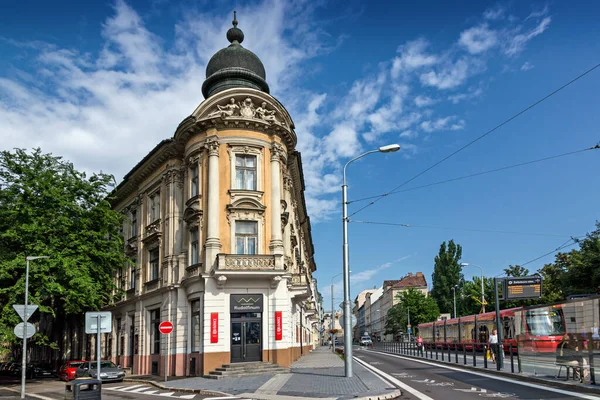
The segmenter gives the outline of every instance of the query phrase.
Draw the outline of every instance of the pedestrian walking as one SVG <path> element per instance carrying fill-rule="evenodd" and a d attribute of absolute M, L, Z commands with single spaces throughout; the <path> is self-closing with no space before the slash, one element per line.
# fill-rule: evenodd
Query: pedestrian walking
<path fill-rule="evenodd" d="M 417 350 L 419 355 L 422 356 L 423 356 L 423 348 L 424 342 L 423 344 L 423 339 L 420 335 L 417 335 L 416 344 L 417 342 Z"/>
<path fill-rule="evenodd" d="M 497 330 L 493 329 L 492 333 L 489 336 L 488 342 L 492 361 L 494 364 L 496 361 L 496 356 L 497 352 L 498 342 Z"/>

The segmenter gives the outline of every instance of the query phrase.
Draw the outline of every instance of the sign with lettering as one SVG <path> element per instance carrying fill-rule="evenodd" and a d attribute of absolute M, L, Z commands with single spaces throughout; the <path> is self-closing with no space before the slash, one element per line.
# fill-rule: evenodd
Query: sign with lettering
<path fill-rule="evenodd" d="M 210 322 L 210 342 L 213 343 L 218 343 L 218 313 L 211 313 Z"/>
<path fill-rule="evenodd" d="M 282 312 L 280 311 L 276 311 L 275 314 L 275 340 L 282 340 Z"/>
<path fill-rule="evenodd" d="M 230 297 L 230 313 L 259 313 L 263 311 L 263 294 L 231 294 Z"/>
<path fill-rule="evenodd" d="M 542 297 L 542 278 L 539 276 L 529 276 L 527 277 L 512 277 L 504 278 L 504 300 L 527 299 L 536 299 Z"/>

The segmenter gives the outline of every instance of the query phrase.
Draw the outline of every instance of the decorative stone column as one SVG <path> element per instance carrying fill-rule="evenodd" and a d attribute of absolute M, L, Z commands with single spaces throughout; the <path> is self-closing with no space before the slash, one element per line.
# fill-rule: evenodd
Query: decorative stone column
<path fill-rule="evenodd" d="M 271 239 L 269 247 L 271 254 L 283 255 L 284 251 L 282 237 L 281 210 L 281 191 L 280 176 L 281 160 L 284 159 L 285 152 L 281 144 L 274 142 L 271 147 L 271 230 Z"/>
<path fill-rule="evenodd" d="M 205 269 L 208 273 L 216 261 L 217 255 L 221 249 L 219 230 L 219 216 L 221 213 L 219 207 L 219 142 L 215 137 L 206 142 L 205 147 L 208 151 L 208 180 L 207 185 L 208 189 L 207 222 L 207 238 L 205 246 Z"/>

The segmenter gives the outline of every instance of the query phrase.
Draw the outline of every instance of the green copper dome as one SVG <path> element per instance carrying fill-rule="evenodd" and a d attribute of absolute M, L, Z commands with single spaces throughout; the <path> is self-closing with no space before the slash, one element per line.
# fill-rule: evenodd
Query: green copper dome
<path fill-rule="evenodd" d="M 233 28 L 228 29 L 227 38 L 231 44 L 227 47 L 216 52 L 208 63 L 206 70 L 206 79 L 202 87 L 202 92 L 205 98 L 223 90 L 236 87 L 249 87 L 269 93 L 269 88 L 266 82 L 266 75 L 264 67 L 259 58 L 252 52 L 241 46 L 244 36 L 242 30 L 237 27 L 236 13 L 234 12 Z"/>

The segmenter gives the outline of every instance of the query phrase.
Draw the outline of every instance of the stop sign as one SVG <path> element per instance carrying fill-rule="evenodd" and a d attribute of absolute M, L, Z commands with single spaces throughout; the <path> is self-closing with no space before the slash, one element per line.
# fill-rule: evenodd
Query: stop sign
<path fill-rule="evenodd" d="M 171 322 L 167 321 L 164 321 L 160 323 L 159 327 L 159 331 L 163 334 L 168 334 L 172 332 L 173 330 L 173 325 Z"/>

